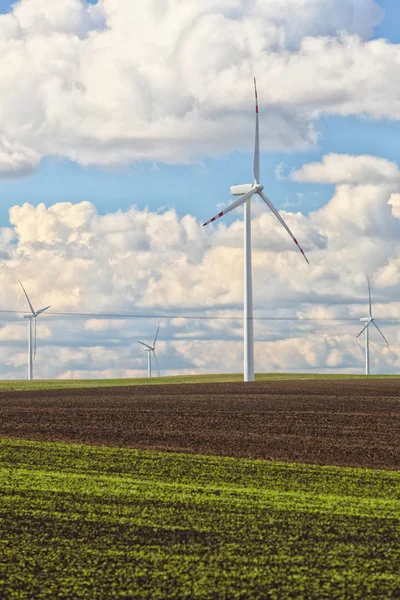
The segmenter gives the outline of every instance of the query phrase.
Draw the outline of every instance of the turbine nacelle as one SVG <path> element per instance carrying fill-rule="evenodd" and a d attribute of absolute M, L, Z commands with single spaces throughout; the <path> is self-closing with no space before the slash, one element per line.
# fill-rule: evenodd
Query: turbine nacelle
<path fill-rule="evenodd" d="M 251 192 L 257 193 L 263 191 L 264 187 L 255 182 L 254 184 L 247 184 L 231 186 L 230 190 L 232 195 L 235 196 L 242 196 L 247 194 Z"/>
<path fill-rule="evenodd" d="M 155 351 L 155 347 L 152 347 L 148 345 L 143 342 L 139 341 L 138 343 L 139 343 L 144 346 L 145 346 L 145 351 L 148 352 L 153 352 Z"/>
<path fill-rule="evenodd" d="M 230 187 L 231 194 L 234 196 L 241 196 L 248 193 L 249 192 L 254 188 L 253 184 L 244 184 L 240 185 L 235 185 Z"/>

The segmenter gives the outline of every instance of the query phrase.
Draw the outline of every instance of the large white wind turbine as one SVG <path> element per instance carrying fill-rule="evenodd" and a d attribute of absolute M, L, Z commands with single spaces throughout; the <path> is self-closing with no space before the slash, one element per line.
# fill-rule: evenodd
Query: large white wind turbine
<path fill-rule="evenodd" d="M 204 224 L 205 226 L 244 204 L 244 381 L 254 381 L 254 348 L 253 315 L 252 274 L 251 239 L 251 198 L 257 193 L 269 208 L 296 244 L 307 262 L 308 261 L 301 247 L 289 228 L 271 202 L 263 192 L 264 187 L 260 183 L 260 161 L 259 138 L 259 120 L 258 97 L 256 84 L 256 80 L 254 79 L 256 110 L 255 146 L 253 167 L 254 181 L 252 184 L 236 185 L 230 188 L 233 196 L 241 196 L 226 209 Z"/>
<path fill-rule="evenodd" d="M 359 338 L 365 331 L 365 371 L 366 375 L 370 375 L 369 354 L 369 325 L 373 324 L 389 347 L 389 343 L 382 332 L 379 328 L 374 319 L 372 315 L 372 310 L 371 293 L 370 286 L 369 277 L 367 277 L 368 288 L 369 298 L 369 317 L 359 319 L 366 324 L 360 332 L 356 337 Z"/>
<path fill-rule="evenodd" d="M 144 346 L 145 346 L 146 350 L 145 350 L 148 354 L 148 378 L 152 378 L 151 356 L 153 354 L 156 364 L 158 373 L 158 377 L 160 377 L 160 373 L 157 358 L 155 352 L 156 342 L 158 337 L 160 326 L 160 324 L 157 329 L 156 335 L 152 346 L 140 341 L 138 343 Z"/>
<path fill-rule="evenodd" d="M 28 357 L 28 379 L 33 381 L 33 363 L 36 357 L 36 320 L 38 316 L 46 311 L 50 306 L 44 308 L 37 311 L 35 311 L 33 307 L 25 289 L 21 282 L 19 281 L 28 302 L 31 313 L 23 316 L 24 318 L 29 319 L 29 334 Z M 33 326 L 32 319 L 34 322 L 34 348 L 33 345 Z"/>

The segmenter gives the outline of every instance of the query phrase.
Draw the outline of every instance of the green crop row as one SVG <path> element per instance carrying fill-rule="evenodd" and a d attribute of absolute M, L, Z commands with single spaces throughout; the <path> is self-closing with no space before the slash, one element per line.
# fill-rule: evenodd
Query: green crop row
<path fill-rule="evenodd" d="M 142 598 L 155 600 L 167 598 L 298 599 L 396 598 L 400 596 L 400 550 L 397 543 L 400 530 L 400 473 L 315 466 L 137 451 L 125 449 L 2 440 L 0 444 L 0 527 L 0 597 L 7 599 L 65 598 L 72 599 Z"/>

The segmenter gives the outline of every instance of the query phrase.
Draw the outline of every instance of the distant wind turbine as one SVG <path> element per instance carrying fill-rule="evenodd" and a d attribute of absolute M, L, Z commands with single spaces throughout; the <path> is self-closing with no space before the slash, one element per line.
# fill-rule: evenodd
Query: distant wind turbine
<path fill-rule="evenodd" d="M 28 302 L 31 313 L 23 316 L 24 318 L 29 319 L 29 335 L 28 358 L 28 379 L 33 381 L 33 363 L 36 357 L 36 343 L 37 335 L 36 320 L 38 316 L 46 311 L 50 306 L 44 308 L 37 311 L 35 311 L 33 307 L 25 289 L 20 280 L 19 282 Z M 34 337 L 33 334 L 33 326 L 32 319 L 34 322 Z M 33 342 L 33 336 L 34 338 L 34 345 Z"/>
<path fill-rule="evenodd" d="M 258 98 L 256 80 L 254 79 L 256 110 L 255 144 L 253 168 L 254 180 L 253 184 L 235 185 L 230 188 L 233 196 L 240 196 L 240 198 L 232 203 L 229 207 L 204 224 L 205 226 L 235 209 L 244 205 L 244 381 L 254 381 L 254 346 L 253 313 L 252 270 L 251 241 L 251 199 L 253 195 L 258 194 L 275 216 L 293 240 L 308 263 L 308 260 L 298 242 L 272 203 L 263 192 L 264 187 L 260 183 L 260 160 L 259 137 L 259 119 Z"/>
<path fill-rule="evenodd" d="M 370 286 L 369 277 L 367 277 L 368 290 L 369 296 L 369 317 L 359 319 L 366 324 L 361 331 L 356 337 L 359 338 L 365 331 L 365 374 L 368 375 L 370 374 L 369 356 L 369 327 L 371 323 L 373 324 L 389 347 L 389 343 L 382 332 L 379 328 L 374 319 L 372 315 L 372 310 L 371 293 Z"/>
<path fill-rule="evenodd" d="M 160 324 L 157 329 L 156 335 L 152 346 L 140 341 L 138 343 L 144 346 L 145 346 L 146 350 L 145 350 L 148 354 L 148 378 L 152 378 L 152 374 L 151 355 L 153 354 L 156 364 L 158 373 L 158 377 L 160 377 L 160 373 L 159 369 L 158 362 L 155 352 L 156 342 L 158 337 L 160 326 Z"/>

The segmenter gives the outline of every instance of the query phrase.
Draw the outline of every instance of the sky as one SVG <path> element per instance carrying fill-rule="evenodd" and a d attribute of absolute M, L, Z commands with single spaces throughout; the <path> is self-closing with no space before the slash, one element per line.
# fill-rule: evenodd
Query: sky
<path fill-rule="evenodd" d="M 400 330 L 390 319 L 399 319 L 400 263 L 398 259 L 400 203 L 399 139 L 400 129 L 400 5 L 394 0 L 161 0 L 138 3 L 37 0 L 0 1 L 0 87 L 7 92 L 0 97 L 0 309 L 25 310 L 25 300 L 17 280 L 21 278 L 34 302 L 60 312 L 117 312 L 155 315 L 172 314 L 178 318 L 160 320 L 159 363 L 163 374 L 240 371 L 242 367 L 242 323 L 243 281 L 242 212 L 237 210 L 206 231 L 201 225 L 230 203 L 230 185 L 251 182 L 254 135 L 254 97 L 252 77 L 257 75 L 261 125 L 261 178 L 267 194 L 298 237 L 311 260 L 309 269 L 267 209 L 253 201 L 254 294 L 256 315 L 310 318 L 363 317 L 367 309 L 366 275 L 370 275 L 375 309 L 391 347 L 372 333 L 372 370 L 397 373 L 400 363 Z M 48 316 L 38 322 L 37 377 L 119 377 L 144 375 L 147 360 L 136 339 L 152 340 L 159 321 L 155 318 L 140 320 L 68 319 Z M 255 321 L 257 371 L 362 372 L 363 344 L 355 338 L 361 327 L 357 322 Z M 18 316 L 3 314 L 0 324 L 0 378 L 25 378 L 27 324 Z M 224 317 L 219 320 L 184 320 L 185 315 Z"/>

